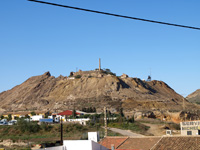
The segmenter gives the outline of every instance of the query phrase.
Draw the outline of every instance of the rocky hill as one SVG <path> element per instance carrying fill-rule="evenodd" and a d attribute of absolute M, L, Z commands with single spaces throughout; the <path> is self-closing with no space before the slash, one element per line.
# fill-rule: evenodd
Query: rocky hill
<path fill-rule="evenodd" d="M 48 72 L 44 73 L 43 75 L 31 77 L 23 83 L 15 87 L 10 90 L 0 93 L 0 109 L 6 111 L 29 110 L 50 110 L 52 111 L 57 110 L 74 109 L 80 109 L 84 107 L 96 107 L 97 111 L 102 111 L 104 106 L 108 107 L 110 111 L 114 112 L 120 110 L 118 109 L 123 108 L 125 113 L 131 113 L 141 111 L 153 111 L 157 110 L 162 111 L 180 111 L 184 108 L 182 106 L 184 98 L 178 94 L 164 82 L 155 80 L 149 82 L 141 80 L 138 78 L 131 78 L 126 75 L 119 77 L 115 76 L 115 74 L 109 72 L 103 71 L 93 70 L 95 71 L 80 71 L 75 73 L 71 73 L 69 77 L 60 76 L 56 78 Z M 184 100 L 185 105 L 187 109 L 198 109 L 196 105 L 190 103 L 186 100 Z"/>
<path fill-rule="evenodd" d="M 186 99 L 190 102 L 200 104 L 200 89 L 197 90 L 186 97 Z"/>

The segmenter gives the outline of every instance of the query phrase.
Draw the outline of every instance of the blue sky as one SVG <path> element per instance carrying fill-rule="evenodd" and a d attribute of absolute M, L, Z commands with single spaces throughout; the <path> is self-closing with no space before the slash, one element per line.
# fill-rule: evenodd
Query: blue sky
<path fill-rule="evenodd" d="M 200 61 L 200 31 L 150 23 L 96 14 L 52 6 L 31 2 L 24 0 L 1 0 L 0 5 L 0 66 L 0 92 L 10 89 L 15 86 L 20 84 L 31 76 L 40 75 L 47 71 L 56 77 L 60 75 L 68 76 L 71 71 L 76 71 L 76 68 L 84 70 L 92 70 L 98 67 L 98 59 L 101 58 L 102 62 L 102 68 L 109 68 L 118 75 L 125 73 L 132 77 L 137 77 L 145 80 L 151 71 L 153 80 L 161 80 L 165 82 L 177 92 L 185 96 L 200 88 L 200 71 L 199 67 Z M 152 1 L 146 0 L 67 0 L 45 0 L 50 2 L 96 10 L 148 19 L 200 27 L 200 21 L 199 17 L 200 11 L 200 1 L 196 0 L 172 0 L 164 1 L 156 0 Z"/>

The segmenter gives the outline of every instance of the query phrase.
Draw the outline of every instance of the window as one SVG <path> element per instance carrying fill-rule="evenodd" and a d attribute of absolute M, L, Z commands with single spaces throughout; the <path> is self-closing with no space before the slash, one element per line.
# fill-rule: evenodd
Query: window
<path fill-rule="evenodd" d="M 187 131 L 187 135 L 192 135 L 192 131 Z"/>

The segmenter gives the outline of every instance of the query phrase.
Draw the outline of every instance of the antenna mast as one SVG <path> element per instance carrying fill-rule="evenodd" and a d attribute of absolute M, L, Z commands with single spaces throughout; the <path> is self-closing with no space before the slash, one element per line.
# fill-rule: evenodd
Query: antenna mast
<path fill-rule="evenodd" d="M 101 59 L 99 57 L 99 72 L 101 69 Z"/>

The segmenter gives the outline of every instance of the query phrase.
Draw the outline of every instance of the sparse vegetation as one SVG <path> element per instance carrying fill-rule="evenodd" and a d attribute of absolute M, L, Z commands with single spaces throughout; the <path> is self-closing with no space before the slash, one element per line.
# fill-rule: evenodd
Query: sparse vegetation
<path fill-rule="evenodd" d="M 18 127 L 22 133 L 26 132 L 31 133 L 36 133 L 40 130 L 40 126 L 36 123 L 38 122 L 33 122 L 27 121 L 23 119 L 19 119 L 17 123 Z"/>
<path fill-rule="evenodd" d="M 149 129 L 149 127 L 142 124 L 138 122 L 131 123 L 129 122 L 121 122 L 123 123 L 117 122 L 112 122 L 108 124 L 109 127 L 118 128 L 126 130 L 130 130 L 134 132 L 140 133 L 142 134 Z"/>
<path fill-rule="evenodd" d="M 86 107 L 82 108 L 82 111 L 85 112 L 92 113 L 96 112 L 96 108 L 94 107 Z"/>
<path fill-rule="evenodd" d="M 10 114 L 9 113 L 8 118 L 9 121 L 12 120 L 12 115 Z"/>
<path fill-rule="evenodd" d="M 75 78 L 77 79 L 81 78 L 81 75 L 76 75 Z"/>
<path fill-rule="evenodd" d="M 114 73 L 109 69 L 103 69 L 102 71 L 103 73 L 112 75 L 116 76 L 116 73 Z"/>
<path fill-rule="evenodd" d="M 21 128 L 19 125 L 7 126 L 0 126 L 0 140 L 7 139 L 16 140 L 14 141 L 21 140 L 29 140 L 34 142 L 35 141 L 44 141 L 48 140 L 52 141 L 59 140 L 60 138 L 60 124 L 49 125 L 47 124 L 43 124 L 36 126 L 35 122 L 33 126 L 33 124 L 26 125 L 21 125 Z M 100 124 L 89 124 L 85 126 L 82 125 L 77 123 L 66 123 L 68 124 L 63 124 L 63 135 L 64 139 L 74 139 L 78 140 L 87 138 L 87 132 L 90 132 L 99 131 L 101 137 L 104 137 L 104 129 L 102 128 L 100 128 Z M 109 134 L 107 135 L 121 135 L 110 131 L 108 132 Z M 26 129 L 22 129 L 23 126 Z M 29 126 L 30 129 L 26 128 Z"/>
<path fill-rule="evenodd" d="M 34 112 L 31 112 L 32 117 L 33 116 L 37 114 L 33 111 Z"/>
<path fill-rule="evenodd" d="M 5 116 L 1 115 L 1 119 L 4 119 L 4 117 Z"/>

